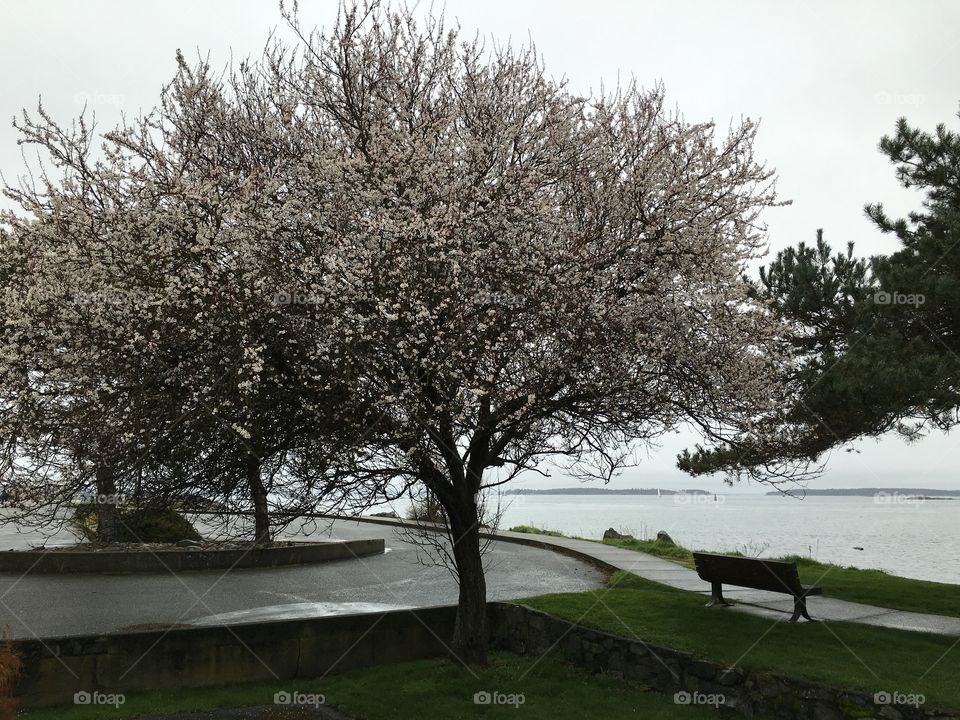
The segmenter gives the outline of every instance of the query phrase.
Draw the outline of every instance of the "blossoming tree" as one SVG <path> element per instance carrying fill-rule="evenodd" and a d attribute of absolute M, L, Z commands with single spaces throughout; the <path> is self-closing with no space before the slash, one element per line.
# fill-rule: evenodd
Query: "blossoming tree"
<path fill-rule="evenodd" d="M 84 161 L 83 139 L 59 133 L 48 119 L 24 126 L 28 138 L 66 160 L 67 181 L 17 195 L 34 219 L 10 219 L 9 246 L 42 248 L 44 277 L 49 264 L 134 295 L 136 303 L 94 305 L 82 325 L 109 326 L 109 341 L 86 334 L 53 344 L 57 352 L 80 358 L 62 392 L 87 399 L 85 378 L 101 365 L 131 400 L 109 406 L 110 428 L 134 467 L 144 444 L 162 467 L 202 457 L 233 479 L 242 465 L 255 508 L 281 491 L 301 510 L 330 497 L 371 499 L 404 487 L 425 487 L 442 506 L 460 589 L 454 648 L 466 662 L 483 662 L 486 651 L 485 588 L 478 509 L 485 493 L 552 460 L 581 476 L 608 479 L 642 445 L 688 422 L 715 440 L 742 430 L 777 402 L 772 341 L 778 326 L 748 299 L 742 270 L 764 247 L 763 209 L 776 204 L 772 174 L 753 158 L 754 123 L 747 121 L 718 138 L 711 123 L 692 123 L 665 108 L 663 92 L 635 87 L 583 98 L 547 75 L 534 49 L 486 48 L 431 19 L 419 25 L 409 11 L 394 13 L 375 5 L 345 8 L 329 33 L 306 33 L 292 14 L 287 19 L 300 40 L 293 46 L 275 43 L 258 63 L 245 63 L 226 81 L 183 62 L 157 113 L 109 136 L 103 161 Z M 9 383 L 45 364 L 13 352 L 8 335 L 3 348 Z M 5 308 L 23 328 L 45 307 L 17 302 Z M 92 275 L 90 247 L 111 249 L 103 273 Z M 56 322 L 55 336 L 82 323 L 68 312 Z M 33 388 L 46 396 L 52 385 L 45 380 Z M 56 417 L 56 403 L 45 406 L 44 417 Z M 142 412 L 123 412 L 135 400 Z"/>
<path fill-rule="evenodd" d="M 630 457 L 631 448 L 687 422 L 715 438 L 744 425 L 778 398 L 769 369 L 779 361 L 769 350 L 777 325 L 748 301 L 741 273 L 763 244 L 760 210 L 775 204 L 771 173 L 756 163 L 751 149 L 756 127 L 747 121 L 718 141 L 710 124 L 691 124 L 664 109 L 663 92 L 630 88 L 595 98 L 578 97 L 545 74 L 533 49 L 485 51 L 477 42 L 462 43 L 437 20 L 419 30 L 409 15 L 348 10 L 331 35 L 304 35 L 304 51 L 295 59 L 270 58 L 278 82 L 299 95 L 302 121 L 314 126 L 317 143 L 306 185 L 315 189 L 308 207 L 330 232 L 314 263 L 328 272 L 301 289 L 331 297 L 340 372 L 363 380 L 351 386 L 354 407 L 365 407 L 360 438 L 365 453 L 352 478 L 390 476 L 426 486 L 443 507 L 460 590 L 454 648 L 467 660 L 483 660 L 485 649 L 485 585 L 480 553 L 479 497 L 551 458 L 565 460 L 570 471 L 605 479 Z"/>

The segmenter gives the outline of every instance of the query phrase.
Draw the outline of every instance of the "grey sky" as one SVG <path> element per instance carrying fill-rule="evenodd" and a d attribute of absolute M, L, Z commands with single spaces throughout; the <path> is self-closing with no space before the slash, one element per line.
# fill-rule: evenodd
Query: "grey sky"
<path fill-rule="evenodd" d="M 662 80 L 669 98 L 691 120 L 715 119 L 722 128 L 742 116 L 763 119 L 756 150 L 778 171 L 781 196 L 794 204 L 767 213 L 772 250 L 812 238 L 819 226 L 836 247 L 853 240 L 862 254 L 886 253 L 896 246 L 874 230 L 861 211 L 865 202 L 881 201 L 898 214 L 917 206 L 920 198 L 897 187 L 891 167 L 875 148 L 900 115 L 927 129 L 942 121 L 956 128 L 960 88 L 960 4 L 951 0 L 910 2 L 815 2 L 799 3 L 688 1 L 635 2 L 608 0 L 447 0 L 446 16 L 458 19 L 464 31 L 521 43 L 533 38 L 553 75 L 568 77 L 572 87 L 584 91 L 634 76 L 645 87 Z M 4 68 L 0 101 L 0 171 L 11 181 L 24 166 L 9 119 L 23 107 L 34 108 L 39 96 L 52 116 L 64 122 L 79 113 L 85 101 L 103 129 L 152 106 L 175 70 L 174 51 L 181 47 L 189 58 L 208 51 L 215 65 L 260 52 L 269 30 L 282 24 L 276 3 L 230 0 L 154 3 L 42 1 L 17 3 L 5 0 L 0 25 L 0 67 Z M 861 442 L 858 453 L 835 452 L 818 486 L 891 486 L 960 487 L 954 437 L 939 435 L 908 446 L 896 438 Z M 617 485 L 715 487 L 717 479 L 688 479 L 672 467 L 675 452 L 695 440 L 689 433 L 666 438 L 662 449 L 617 481 Z M 305 25 L 331 25 L 338 9 L 335 0 L 300 3 Z M 555 479 L 532 481 L 537 486 L 560 484 Z"/>

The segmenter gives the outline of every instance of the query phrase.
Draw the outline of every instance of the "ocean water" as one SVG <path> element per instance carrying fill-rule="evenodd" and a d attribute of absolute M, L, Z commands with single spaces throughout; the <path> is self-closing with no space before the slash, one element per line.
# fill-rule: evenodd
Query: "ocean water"
<path fill-rule="evenodd" d="M 877 568 L 902 576 L 960 584 L 960 499 L 917 501 L 903 496 L 855 497 L 807 497 L 803 499 L 775 496 L 719 493 L 715 496 L 504 495 L 500 528 L 524 524 L 589 538 L 600 538 L 607 527 L 643 538 L 651 538 L 660 530 L 666 531 L 677 543 L 693 549 L 716 551 L 740 550 L 750 555 L 769 557 L 790 554 L 809 556 L 817 560 L 863 568 Z"/>
<path fill-rule="evenodd" d="M 897 575 L 960 584 L 960 499 L 919 501 L 893 495 L 874 497 L 808 497 L 801 499 L 779 496 L 720 493 L 713 495 L 636 496 L 582 495 L 507 495 L 502 497 L 500 526 L 503 530 L 521 524 L 559 531 L 569 535 L 599 539 L 607 527 L 642 538 L 653 538 L 659 530 L 667 531 L 676 542 L 689 548 L 721 552 L 738 550 L 752 556 L 772 557 L 794 553 L 827 562 L 864 568 L 878 568 Z M 0 549 L 19 548 L 42 543 L 46 539 L 35 530 L 0 523 Z M 69 532 L 61 532 L 46 540 L 48 545 L 76 542 Z M 398 503 L 393 508 L 403 515 L 407 508 Z"/>

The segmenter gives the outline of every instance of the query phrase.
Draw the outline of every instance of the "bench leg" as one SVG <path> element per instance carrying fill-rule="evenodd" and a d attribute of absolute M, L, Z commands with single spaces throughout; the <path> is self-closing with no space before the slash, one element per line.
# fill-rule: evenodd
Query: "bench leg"
<path fill-rule="evenodd" d="M 793 613 L 789 621 L 792 623 L 797 621 L 800 616 L 811 622 L 817 622 L 808 613 L 805 598 L 803 597 L 794 597 L 794 608 Z"/>
<path fill-rule="evenodd" d="M 722 592 L 722 584 L 718 582 L 713 582 L 711 585 L 712 594 L 711 595 L 711 600 L 707 605 L 707 607 L 712 607 L 717 605 L 730 606 L 733 604 L 724 599 Z"/>

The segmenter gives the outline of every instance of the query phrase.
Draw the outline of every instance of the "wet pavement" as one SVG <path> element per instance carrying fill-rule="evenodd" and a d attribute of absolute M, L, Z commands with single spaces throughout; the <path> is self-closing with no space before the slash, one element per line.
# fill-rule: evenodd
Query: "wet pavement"
<path fill-rule="evenodd" d="M 282 535 L 288 538 L 332 539 L 385 538 L 385 554 L 308 566 L 221 571 L 123 575 L 36 575 L 0 574 L 0 625 L 10 623 L 13 637 L 46 637 L 174 626 L 211 625 L 412 608 L 457 602 L 457 586 L 448 569 L 429 564 L 422 549 L 403 541 L 404 532 L 395 520 L 366 518 L 362 521 L 317 519 Z M 608 571 L 623 570 L 677 588 L 709 596 L 710 588 L 694 571 L 662 558 L 585 540 L 500 532 L 485 557 L 489 600 L 515 599 L 544 593 L 585 591 L 601 587 Z M 815 619 L 854 622 L 877 626 L 960 637 L 960 618 L 901 611 L 819 596 L 808 598 L 808 609 Z M 744 612 L 785 621 L 792 611 L 792 599 L 782 594 L 727 586 L 723 593 L 735 605 L 714 612 Z M 37 539 L 5 532 L 0 536 L 1 548 L 24 547 Z"/>
<path fill-rule="evenodd" d="M 377 555 L 307 566 L 222 571 L 116 575 L 80 575 L 0 574 L 0 625 L 9 623 L 14 638 L 49 637 L 195 624 L 202 625 L 376 611 L 456 603 L 457 583 L 446 568 L 423 563 L 423 550 L 400 539 L 397 528 L 381 524 L 318 520 L 304 531 L 287 533 L 284 537 L 309 537 L 314 540 L 384 537 L 387 552 Z M 544 593 L 585 591 L 603 586 L 606 573 L 592 565 L 554 552 L 506 542 L 493 542 L 486 556 L 488 597 L 492 600 L 514 599 Z"/>

